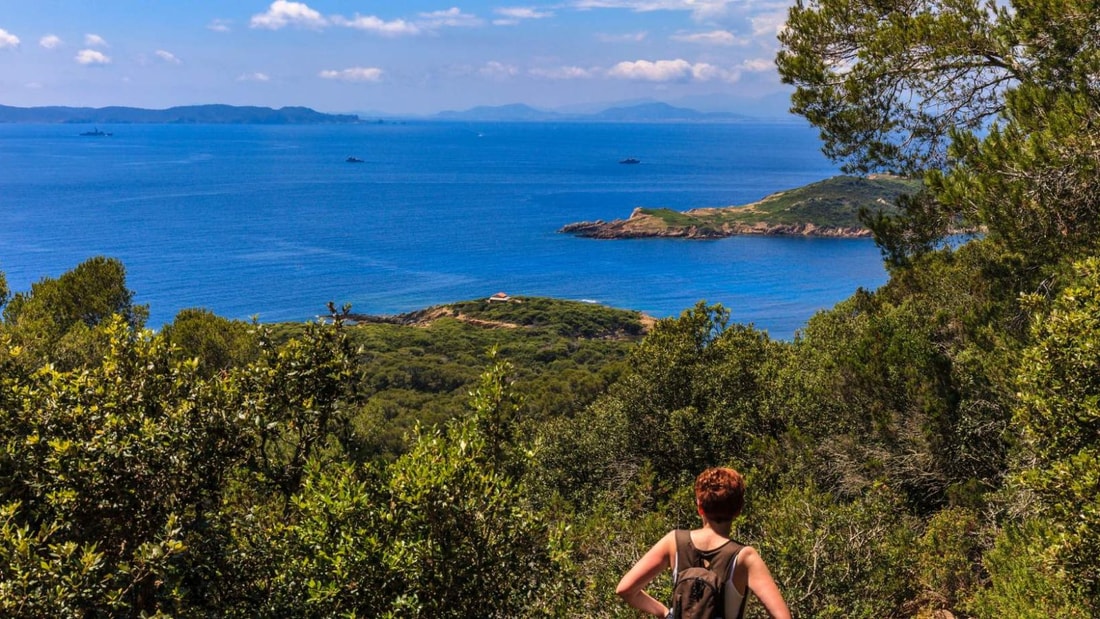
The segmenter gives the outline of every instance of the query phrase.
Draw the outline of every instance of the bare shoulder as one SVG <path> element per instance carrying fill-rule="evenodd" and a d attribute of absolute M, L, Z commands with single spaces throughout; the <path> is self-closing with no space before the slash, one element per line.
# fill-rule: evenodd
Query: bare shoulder
<path fill-rule="evenodd" d="M 761 557 L 754 547 L 750 546 L 744 546 L 737 557 L 739 561 L 747 565 L 762 561 Z"/>

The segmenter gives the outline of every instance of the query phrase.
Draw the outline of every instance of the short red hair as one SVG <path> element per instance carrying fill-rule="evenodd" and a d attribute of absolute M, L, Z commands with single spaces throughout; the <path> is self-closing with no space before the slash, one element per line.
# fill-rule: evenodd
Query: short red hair
<path fill-rule="evenodd" d="M 694 489 L 697 505 L 708 519 L 717 522 L 727 522 L 732 520 L 740 514 L 744 503 L 744 480 L 742 475 L 732 468 L 718 467 L 713 467 L 702 472 L 695 480 Z"/>

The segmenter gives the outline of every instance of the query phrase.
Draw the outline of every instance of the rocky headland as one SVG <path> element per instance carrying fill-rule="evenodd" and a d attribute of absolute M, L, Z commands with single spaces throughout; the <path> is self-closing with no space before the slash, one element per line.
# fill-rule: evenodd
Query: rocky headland
<path fill-rule="evenodd" d="M 737 206 L 701 208 L 681 212 L 665 208 L 636 207 L 627 219 L 570 223 L 561 228 L 559 232 L 595 239 L 676 238 L 691 239 L 715 239 L 738 235 L 799 236 L 842 238 L 861 238 L 870 236 L 871 232 L 860 220 L 860 210 L 895 215 L 897 199 L 900 195 L 919 191 L 920 181 L 880 175 L 866 177 L 838 176 L 795 189 L 772 194 L 755 203 Z"/>
<path fill-rule="evenodd" d="M 588 238 L 606 239 L 659 238 L 714 239 L 740 235 L 797 236 L 848 238 L 870 237 L 871 231 L 860 226 L 841 226 L 819 225 L 809 222 L 789 224 L 726 222 L 716 225 L 701 224 L 693 225 L 669 225 L 659 217 L 639 207 L 634 210 L 628 219 L 622 220 L 583 222 L 572 223 L 562 227 L 560 232 Z"/>

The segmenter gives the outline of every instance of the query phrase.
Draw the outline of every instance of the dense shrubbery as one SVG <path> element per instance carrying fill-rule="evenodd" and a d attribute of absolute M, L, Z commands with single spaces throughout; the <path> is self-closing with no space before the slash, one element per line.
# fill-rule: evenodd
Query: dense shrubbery
<path fill-rule="evenodd" d="M 570 339 L 538 328 L 492 330 L 447 318 L 431 326 L 315 324 L 268 329 L 188 309 L 160 334 L 143 331 L 121 312 L 72 323 L 89 347 L 65 366 L 48 366 L 49 350 L 21 344 L 43 340 L 10 306 L 0 330 L 0 485 L 4 492 L 0 515 L 0 604 L 5 615 L 340 616 L 469 616 L 483 611 L 493 616 L 630 616 L 612 594 L 617 577 L 667 528 L 695 523 L 686 484 L 698 469 L 715 463 L 733 464 L 747 473 L 751 491 L 737 535 L 762 550 L 795 611 L 803 617 L 912 616 L 942 608 L 964 616 L 1090 615 L 1096 590 L 1096 369 L 1099 266 L 1089 259 L 1068 273 L 1058 295 L 1021 297 L 1005 294 L 1002 284 L 1020 277 L 989 240 L 922 257 L 876 293 L 863 292 L 816 317 L 793 342 L 777 342 L 750 328 L 729 324 L 725 309 L 700 305 L 657 325 L 641 342 Z M 427 403 L 420 418 L 413 401 L 386 419 L 378 399 L 400 388 Z M 591 382 L 580 403 L 561 390 L 546 394 L 532 407 L 525 387 Z M 375 431 L 407 423 L 411 433 L 380 450 Z M 546 347 L 573 349 L 574 365 L 539 356 Z M 511 353 L 523 370 L 483 354 L 493 346 Z M 126 288 L 120 264 L 111 287 Z"/>

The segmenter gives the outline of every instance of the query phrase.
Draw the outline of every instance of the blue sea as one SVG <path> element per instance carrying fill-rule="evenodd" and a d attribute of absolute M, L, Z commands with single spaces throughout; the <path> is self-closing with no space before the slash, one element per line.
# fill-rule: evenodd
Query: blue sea
<path fill-rule="evenodd" d="M 136 302 L 150 305 L 150 327 L 159 328 L 183 308 L 204 307 L 226 317 L 270 321 L 307 321 L 324 312 L 327 302 L 348 303 L 358 313 L 391 314 L 502 292 L 589 301 L 663 317 L 677 315 L 701 300 L 729 307 L 734 321 L 752 324 L 778 338 L 789 339 L 816 312 L 850 296 L 859 287 L 874 289 L 887 279 L 878 250 L 870 240 L 746 237 L 709 241 L 654 239 L 605 242 L 559 234 L 558 228 L 574 221 L 625 218 L 636 206 L 686 208 L 740 204 L 837 174 L 836 168 L 821 155 L 815 131 L 799 123 L 646 124 L 406 122 L 347 126 L 259 126 L 101 125 L 110 137 L 78 136 L 92 127 L 72 125 L 0 125 L 0 267 L 13 291 L 22 291 L 44 276 L 55 277 L 93 255 L 121 258 Z M 642 160 L 637 166 L 617 163 L 626 156 Z"/>

